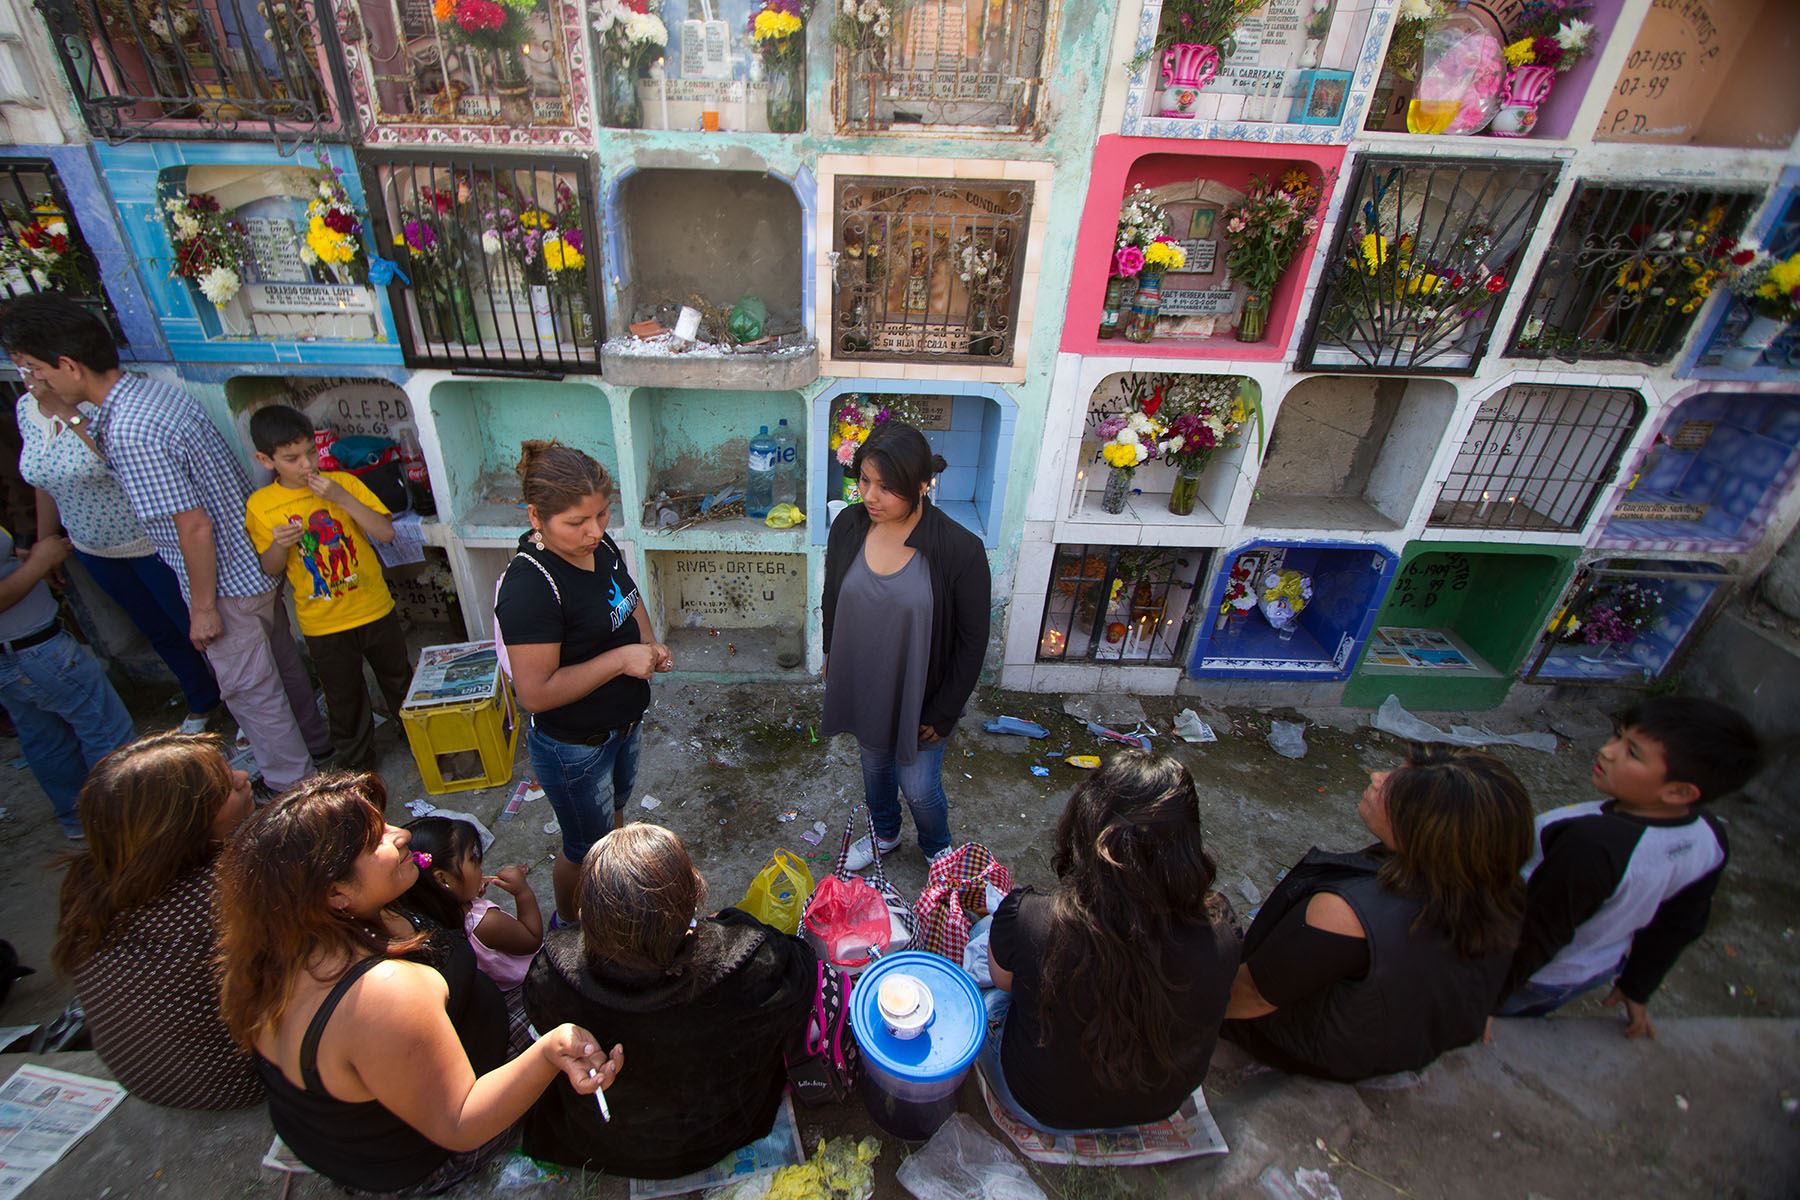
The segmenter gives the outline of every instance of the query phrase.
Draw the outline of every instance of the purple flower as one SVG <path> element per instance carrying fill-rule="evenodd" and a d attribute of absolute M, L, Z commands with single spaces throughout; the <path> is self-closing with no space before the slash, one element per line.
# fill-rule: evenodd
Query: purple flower
<path fill-rule="evenodd" d="M 1103 443 L 1112 441 L 1126 426 L 1127 422 L 1126 416 L 1122 414 L 1115 414 L 1104 419 L 1096 425 L 1094 432 L 1095 438 Z"/>
<path fill-rule="evenodd" d="M 561 237 L 563 242 L 578 253 L 585 253 L 584 237 L 582 229 L 569 229 L 562 231 Z"/>
<path fill-rule="evenodd" d="M 414 251 L 427 251 L 437 242 L 437 236 L 431 227 L 415 219 L 407 221 L 403 228 L 404 237 L 409 248 Z"/>

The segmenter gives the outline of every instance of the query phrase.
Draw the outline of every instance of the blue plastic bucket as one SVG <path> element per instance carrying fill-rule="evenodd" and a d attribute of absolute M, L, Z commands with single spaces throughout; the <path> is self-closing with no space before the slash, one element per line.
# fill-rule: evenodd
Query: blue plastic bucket
<path fill-rule="evenodd" d="M 978 987 L 960 967 L 937 955 L 918 951 L 905 951 L 878 959 L 857 978 L 851 998 L 851 1020 L 865 1070 L 861 1090 L 871 1118 L 889 1134 L 907 1141 L 925 1141 L 956 1111 L 958 1090 L 979 1051 L 986 1033 L 985 1010 Z M 883 977 L 894 974 L 907 974 L 930 991 L 934 1010 L 929 1026 L 909 1040 L 894 1037 L 879 1012 L 878 995 Z"/>

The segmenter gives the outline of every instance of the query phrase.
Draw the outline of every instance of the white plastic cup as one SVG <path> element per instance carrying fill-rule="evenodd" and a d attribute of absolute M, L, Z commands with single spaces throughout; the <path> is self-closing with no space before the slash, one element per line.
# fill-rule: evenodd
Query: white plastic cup
<path fill-rule="evenodd" d="M 934 1013 L 933 999 L 930 989 L 912 976 L 895 972 L 883 978 L 880 983 L 877 998 L 877 1004 L 884 1023 L 895 1039 L 910 1040 L 921 1034 L 930 1023 Z"/>
<path fill-rule="evenodd" d="M 689 306 L 682 306 L 679 313 L 674 332 L 677 337 L 689 341 L 696 340 L 701 320 L 701 315 L 699 311 Z"/>
<path fill-rule="evenodd" d="M 842 500 L 831 500 L 827 502 L 828 527 L 835 522 L 836 518 L 848 507 L 848 503 Z"/>

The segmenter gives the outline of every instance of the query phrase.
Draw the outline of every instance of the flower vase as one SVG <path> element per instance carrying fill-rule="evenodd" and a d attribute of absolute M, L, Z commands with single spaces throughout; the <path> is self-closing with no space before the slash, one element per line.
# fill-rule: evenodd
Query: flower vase
<path fill-rule="evenodd" d="M 853 53 L 848 69 L 847 88 L 846 122 L 849 127 L 859 129 L 872 129 L 878 126 L 875 103 L 876 82 L 880 73 L 871 51 L 864 50 Z"/>
<path fill-rule="evenodd" d="M 1112 339 L 1117 335 L 1128 288 L 1133 286 L 1135 281 L 1131 278 L 1114 276 L 1109 279 L 1106 287 L 1102 319 L 1098 333 L 1099 339 Z"/>
<path fill-rule="evenodd" d="M 565 344 L 573 344 L 579 347 L 590 346 L 595 342 L 595 328 L 586 295 L 580 292 L 564 293 L 554 313 L 559 341 Z"/>
<path fill-rule="evenodd" d="M 1556 71 L 1549 67 L 1530 65 L 1508 70 L 1501 87 L 1500 107 L 1489 130 L 1493 136 L 1516 138 L 1529 136 L 1538 120 L 1538 109 L 1547 97 L 1555 80 Z"/>
<path fill-rule="evenodd" d="M 1114 467 L 1109 470 L 1102 497 L 1101 506 L 1104 512 L 1117 515 L 1123 512 L 1126 499 L 1130 489 L 1131 474 L 1129 470 Z"/>
<path fill-rule="evenodd" d="M 1163 52 L 1160 66 L 1162 82 L 1157 116 L 1167 118 L 1192 119 L 1199 92 L 1213 79 L 1221 64 L 1218 48 L 1210 44 L 1176 43 Z"/>
<path fill-rule="evenodd" d="M 520 127 L 532 124 L 534 116 L 530 83 L 517 48 L 508 48 L 497 52 L 496 85 L 501 119 L 508 125 Z"/>
<path fill-rule="evenodd" d="M 607 55 L 602 83 L 602 119 L 606 126 L 616 128 L 641 128 L 643 116 L 641 99 L 638 89 L 638 63 L 635 55 L 614 52 Z"/>
<path fill-rule="evenodd" d="M 1288 622 L 1274 629 L 1278 640 L 1284 642 L 1292 640 L 1297 628 L 1297 619 L 1291 618 Z"/>
<path fill-rule="evenodd" d="M 1777 318 L 1755 314 L 1739 335 L 1735 345 L 1725 351 L 1721 357 L 1722 365 L 1727 369 L 1738 371 L 1750 370 L 1758 365 L 1769 348 L 1786 327 L 1786 323 Z"/>
<path fill-rule="evenodd" d="M 1247 295 L 1239 315 L 1236 331 L 1236 339 L 1241 342 L 1250 343 L 1262 341 L 1266 335 L 1269 312 L 1269 300 L 1266 293 L 1255 292 Z"/>
<path fill-rule="evenodd" d="M 1138 277 L 1136 293 L 1132 301 L 1124 335 L 1127 340 L 1138 343 L 1149 343 L 1154 337 L 1157 316 L 1161 305 L 1162 271 L 1144 269 Z"/>
<path fill-rule="evenodd" d="M 857 477 L 847 465 L 843 470 L 841 478 L 840 496 L 843 501 L 849 504 L 861 503 L 860 489 Z"/>
<path fill-rule="evenodd" d="M 806 58 L 803 44 L 797 44 L 788 52 L 775 54 L 766 61 L 766 117 L 769 130 L 775 133 L 797 133 L 805 128 L 806 76 Z M 784 40 L 799 43 L 801 34 Z"/>
<path fill-rule="evenodd" d="M 1201 464 L 1191 464 L 1178 468 L 1175 479 L 1171 487 L 1168 509 L 1171 514 L 1179 516 L 1188 516 L 1193 513 L 1197 500 L 1199 485 L 1203 468 Z"/>

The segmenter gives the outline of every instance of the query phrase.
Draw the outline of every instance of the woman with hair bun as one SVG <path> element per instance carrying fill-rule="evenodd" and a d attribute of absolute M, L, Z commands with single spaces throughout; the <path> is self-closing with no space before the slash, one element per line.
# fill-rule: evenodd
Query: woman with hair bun
<path fill-rule="evenodd" d="M 982 541 L 933 505 L 927 495 L 933 477 L 947 466 L 917 429 L 899 422 L 880 424 L 858 449 L 852 464 L 863 500 L 839 513 L 828 536 L 823 594 L 823 631 L 827 665 L 823 733 L 852 733 L 859 743 L 865 792 L 881 854 L 899 847 L 901 829 L 900 793 L 912 812 L 921 849 L 929 860 L 950 847 L 948 804 L 940 779 L 947 742 L 977 681 L 989 639 L 991 579 Z M 851 845 L 849 869 L 862 870 L 872 862 L 876 851 L 866 836 Z"/>
<path fill-rule="evenodd" d="M 1527 791 L 1505 764 L 1487 752 L 1420 747 L 1396 770 L 1372 772 L 1357 812 L 1378 843 L 1358 853 L 1336 854 L 1313 849 L 1288 873 L 1263 906 L 1247 934 L 1224 1035 L 1264 1062 L 1290 1072 L 1347 1082 L 1423 1068 L 1442 1053 L 1480 1038 L 1505 984 L 1524 913 L 1525 887 L 1521 872 L 1533 850 L 1533 814 Z"/>
<path fill-rule="evenodd" d="M 650 677 L 674 669 L 673 655 L 657 638 L 621 551 L 608 533 L 614 481 L 592 456 L 554 441 L 533 440 L 523 443 L 517 468 L 531 526 L 503 574 L 495 606 L 496 635 L 506 648 L 515 698 L 532 715 L 526 741 L 532 769 L 560 823 L 562 847 L 553 867 L 554 929 L 575 922 L 581 862 L 591 845 L 620 824 L 635 779 L 642 719 L 650 703 Z"/>

